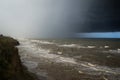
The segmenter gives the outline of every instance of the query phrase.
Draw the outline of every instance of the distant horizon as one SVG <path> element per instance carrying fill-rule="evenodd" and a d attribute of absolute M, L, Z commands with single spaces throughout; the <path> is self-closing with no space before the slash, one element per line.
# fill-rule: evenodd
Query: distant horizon
<path fill-rule="evenodd" d="M 78 33 L 74 35 L 78 38 L 107 38 L 109 39 L 112 38 L 110 39 L 115 38 L 117 39 L 118 38 L 119 40 L 120 36 L 120 32 L 91 32 L 87 33 Z"/>
<path fill-rule="evenodd" d="M 93 39 L 98 39 L 96 38 L 101 39 L 120 39 L 120 32 L 84 32 L 82 33 L 73 33 L 71 36 L 67 37 L 69 36 L 63 37 L 55 37 L 57 36 L 53 37 L 51 37 L 45 36 L 47 37 L 43 36 L 45 37 L 35 36 L 17 36 L 4 34 L 0 33 L 0 35 L 13 37 L 16 38 L 29 38 L 33 39 L 31 38 L 38 39 L 66 39 L 66 38 L 70 39 L 74 38 L 87 39 L 87 38 L 90 39 L 90 38 Z"/>

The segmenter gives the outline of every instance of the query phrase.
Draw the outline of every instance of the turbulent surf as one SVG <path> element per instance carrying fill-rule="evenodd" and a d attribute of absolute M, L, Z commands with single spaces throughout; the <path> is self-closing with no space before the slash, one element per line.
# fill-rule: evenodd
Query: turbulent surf
<path fill-rule="evenodd" d="M 65 39 L 57 40 L 59 39 L 54 40 L 50 39 L 18 39 L 20 43 L 20 46 L 18 46 L 19 52 L 23 65 L 26 66 L 29 71 L 37 75 L 40 80 L 119 80 L 120 78 L 120 57 L 120 41 L 118 40 L 104 40 L 80 39 Z"/>

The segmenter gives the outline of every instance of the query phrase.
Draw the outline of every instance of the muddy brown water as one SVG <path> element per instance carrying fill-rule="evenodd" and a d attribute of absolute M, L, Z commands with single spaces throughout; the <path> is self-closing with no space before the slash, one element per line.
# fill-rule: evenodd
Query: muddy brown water
<path fill-rule="evenodd" d="M 119 41 L 109 40 L 82 40 L 78 39 L 74 40 L 51 40 L 25 39 L 18 39 L 20 43 L 20 46 L 18 46 L 19 52 L 23 65 L 25 65 L 29 71 L 37 75 L 40 80 L 120 80 L 120 56 L 120 51 L 119 46 L 120 42 Z"/>

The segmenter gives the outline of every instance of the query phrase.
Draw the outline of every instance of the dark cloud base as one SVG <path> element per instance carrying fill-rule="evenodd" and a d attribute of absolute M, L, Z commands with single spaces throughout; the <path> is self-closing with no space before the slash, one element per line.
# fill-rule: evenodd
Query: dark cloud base
<path fill-rule="evenodd" d="M 98 1 L 98 0 L 96 2 L 94 1 L 89 9 L 89 12 L 85 15 L 86 17 L 84 23 L 76 23 L 79 25 L 76 25 L 75 29 L 74 27 L 75 31 L 76 32 L 119 32 L 120 30 L 120 4 L 119 6 L 120 1 L 118 0 L 102 0 Z M 82 25 L 82 29 L 81 27 Z"/>

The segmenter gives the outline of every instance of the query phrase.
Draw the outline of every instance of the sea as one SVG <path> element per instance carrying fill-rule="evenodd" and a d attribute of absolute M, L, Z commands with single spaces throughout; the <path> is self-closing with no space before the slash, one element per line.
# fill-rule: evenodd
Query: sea
<path fill-rule="evenodd" d="M 21 43 L 19 44 L 21 45 L 17 46 L 19 50 L 19 54 L 23 65 L 27 68 L 28 71 L 34 74 L 38 77 L 39 80 L 120 80 L 120 40 L 118 39 L 31 39 L 19 38 L 21 39 L 16 39 Z"/>

